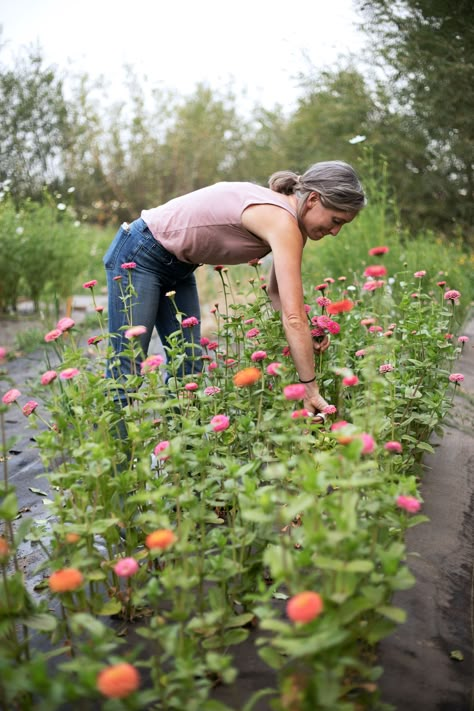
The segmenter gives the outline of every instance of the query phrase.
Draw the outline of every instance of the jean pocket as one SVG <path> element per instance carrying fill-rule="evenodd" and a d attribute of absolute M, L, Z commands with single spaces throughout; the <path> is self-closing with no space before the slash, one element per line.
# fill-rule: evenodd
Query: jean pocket
<path fill-rule="evenodd" d="M 106 269 L 113 270 L 119 261 L 122 262 L 128 261 L 121 258 L 126 243 L 130 236 L 130 232 L 122 227 L 121 227 L 109 247 L 103 258 L 103 263 Z"/>

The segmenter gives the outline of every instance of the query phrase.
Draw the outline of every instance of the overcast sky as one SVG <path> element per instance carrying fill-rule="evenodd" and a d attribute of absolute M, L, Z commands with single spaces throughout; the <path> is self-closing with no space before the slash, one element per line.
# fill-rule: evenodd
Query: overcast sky
<path fill-rule="evenodd" d="M 73 4 L 63 0 L 1 0 L 0 22 L 4 47 L 0 58 L 4 61 L 27 45 L 39 44 L 47 61 L 62 70 L 105 77 L 111 94 L 119 96 L 124 80 L 123 64 L 132 65 L 140 77 L 146 75 L 151 84 L 174 89 L 181 95 L 189 94 L 200 80 L 216 88 L 232 85 L 239 94 L 245 89 L 250 99 L 271 108 L 277 102 L 290 109 L 298 94 L 296 75 L 308 69 L 304 56 L 317 68 L 335 67 L 341 55 L 361 52 L 366 38 L 355 28 L 359 18 L 351 0 L 240 0 L 234 3 L 218 0 L 85 0 Z"/>

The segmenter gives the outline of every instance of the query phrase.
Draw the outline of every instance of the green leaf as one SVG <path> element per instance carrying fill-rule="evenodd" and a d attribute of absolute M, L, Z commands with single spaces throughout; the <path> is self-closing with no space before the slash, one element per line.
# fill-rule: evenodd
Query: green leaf
<path fill-rule="evenodd" d="M 40 613 L 33 615 L 21 621 L 23 624 L 32 629 L 44 632 L 48 632 L 52 631 L 56 628 L 57 624 L 57 619 L 55 616 L 45 613 Z"/>
<path fill-rule="evenodd" d="M 349 572 L 360 573 L 366 573 L 370 572 L 374 569 L 374 565 L 372 561 L 366 560 L 353 560 L 346 564 L 345 570 Z"/>
<path fill-rule="evenodd" d="M 120 601 L 112 599 L 107 601 L 103 606 L 96 614 L 104 616 L 108 616 L 118 614 L 122 609 L 122 605 Z"/>
<path fill-rule="evenodd" d="M 14 520 L 17 515 L 18 511 L 18 504 L 17 497 L 15 492 L 10 492 L 5 496 L 0 505 L 0 517 L 8 521 Z"/>
<path fill-rule="evenodd" d="M 284 656 L 276 650 L 268 646 L 265 646 L 258 650 L 259 655 L 268 666 L 275 670 L 281 669 L 284 664 L 285 660 Z"/>
<path fill-rule="evenodd" d="M 417 443 L 416 448 L 416 449 L 428 452 L 434 454 L 435 452 L 434 448 L 427 442 L 426 442 L 421 441 Z"/>
<path fill-rule="evenodd" d="M 461 650 L 454 650 L 450 652 L 450 658 L 459 661 L 464 661 L 464 656 Z"/>
<path fill-rule="evenodd" d="M 241 627 L 245 626 L 253 620 L 255 616 L 253 613 L 244 613 L 234 617 L 225 624 L 226 629 Z"/>
<path fill-rule="evenodd" d="M 31 492 L 44 497 L 48 497 L 48 493 L 47 493 L 40 489 L 33 487 L 28 487 Z"/>
<path fill-rule="evenodd" d="M 406 611 L 401 608 L 396 607 L 392 606 L 381 606 L 376 608 L 378 612 L 387 618 L 397 623 L 401 624 L 406 621 Z"/>

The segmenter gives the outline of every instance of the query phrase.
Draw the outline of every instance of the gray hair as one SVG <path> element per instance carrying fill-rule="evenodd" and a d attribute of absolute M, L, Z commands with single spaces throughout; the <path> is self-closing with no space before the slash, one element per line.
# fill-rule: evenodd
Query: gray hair
<path fill-rule="evenodd" d="M 291 171 L 279 171 L 271 175 L 269 179 L 269 187 L 276 192 L 288 195 L 296 194 L 298 201 L 298 218 L 302 213 L 307 199 L 312 192 L 318 192 L 323 207 L 344 212 L 357 213 L 366 205 L 366 198 L 358 177 L 354 169 L 348 164 L 342 161 L 325 161 L 314 164 L 301 176 Z"/>

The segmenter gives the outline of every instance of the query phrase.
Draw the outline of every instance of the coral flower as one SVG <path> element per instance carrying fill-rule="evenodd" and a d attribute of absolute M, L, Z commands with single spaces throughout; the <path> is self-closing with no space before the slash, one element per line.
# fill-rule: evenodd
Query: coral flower
<path fill-rule="evenodd" d="M 18 390 L 13 388 L 8 391 L 4 394 L 2 398 L 2 402 L 5 404 L 11 404 L 16 401 L 21 394 L 22 393 Z"/>
<path fill-rule="evenodd" d="M 401 453 L 403 448 L 401 443 L 397 441 L 387 441 L 384 446 L 384 449 L 388 451 L 397 453 Z"/>
<path fill-rule="evenodd" d="M 343 378 L 342 382 L 344 386 L 349 387 L 357 385 L 359 382 L 359 378 L 355 375 L 351 375 Z"/>
<path fill-rule="evenodd" d="M 389 248 L 386 246 L 377 246 L 370 249 L 369 248 L 368 254 L 371 256 L 376 256 L 383 255 L 389 252 Z"/>
<path fill-rule="evenodd" d="M 116 574 L 120 577 L 128 578 L 136 573 L 139 569 L 139 565 L 137 561 L 132 557 L 125 557 L 127 558 L 120 559 L 115 565 L 113 569 Z"/>
<path fill-rule="evenodd" d="M 249 386 L 257 382 L 261 377 L 261 372 L 258 368 L 254 367 L 249 367 L 241 370 L 236 373 L 233 377 L 233 382 L 236 387 L 242 387 Z"/>
<path fill-rule="evenodd" d="M 78 375 L 80 373 L 79 369 L 71 367 L 72 368 L 67 368 L 59 374 L 60 379 L 65 380 L 71 379 Z"/>
<path fill-rule="evenodd" d="M 292 384 L 284 387 L 283 391 L 284 395 L 287 400 L 299 400 L 304 398 L 306 390 L 304 384 L 296 383 L 298 384 Z"/>
<path fill-rule="evenodd" d="M 164 363 L 164 360 L 162 356 L 157 354 L 158 355 L 152 355 L 147 357 L 141 364 L 140 371 L 141 369 L 141 374 L 149 373 L 154 371 Z"/>
<path fill-rule="evenodd" d="M 47 342 L 51 342 L 57 340 L 63 333 L 63 331 L 58 328 L 55 328 L 47 333 L 44 337 L 44 341 Z"/>
<path fill-rule="evenodd" d="M 294 622 L 307 623 L 317 618 L 322 612 L 324 607 L 322 598 L 318 593 L 310 591 L 304 591 L 292 597 L 288 602 L 286 608 L 287 617 Z"/>
<path fill-rule="evenodd" d="M 254 362 L 258 362 L 263 360 L 268 357 L 266 351 L 261 350 L 257 350 L 251 354 L 251 360 Z"/>
<path fill-rule="evenodd" d="M 22 409 L 23 413 L 26 417 L 30 416 L 35 411 L 38 406 L 38 402 L 34 401 L 35 400 L 30 400 L 24 405 Z"/>
<path fill-rule="evenodd" d="M 52 591 L 57 593 L 70 592 L 77 590 L 83 583 L 83 575 L 77 568 L 64 568 L 53 573 L 49 578 L 49 586 Z"/>
<path fill-rule="evenodd" d="M 349 299 L 344 299 L 340 301 L 333 302 L 327 306 L 326 310 L 328 314 L 332 315 L 344 312 L 348 312 L 353 309 L 354 303 Z"/>
<path fill-rule="evenodd" d="M 42 385 L 47 385 L 49 384 L 57 378 L 57 372 L 53 370 L 49 370 L 42 374 L 41 379 L 40 381 Z"/>
<path fill-rule="evenodd" d="M 464 375 L 460 373 L 453 373 L 449 375 L 449 381 L 456 383 L 459 383 L 464 381 Z"/>
<path fill-rule="evenodd" d="M 131 327 L 125 331 L 125 337 L 128 339 L 134 338 L 144 334 L 147 332 L 147 328 L 143 325 L 137 325 Z"/>
<path fill-rule="evenodd" d="M 147 535 L 145 543 L 147 547 L 151 550 L 156 549 L 164 550 L 168 548 L 176 541 L 176 537 L 174 533 L 169 529 L 159 529 Z"/>
<path fill-rule="evenodd" d="M 110 666 L 102 670 L 98 675 L 96 684 L 99 691 L 108 698 L 115 698 L 120 699 L 128 696 L 139 688 L 140 684 L 140 675 L 136 668 L 130 664 L 125 662 Z"/>
<path fill-rule="evenodd" d="M 67 317 L 63 317 L 65 318 L 60 319 L 56 325 L 56 329 L 58 329 L 63 332 L 64 332 L 71 329 L 75 326 L 75 321 L 71 318 Z"/>
<path fill-rule="evenodd" d="M 225 415 L 219 414 L 211 418 L 210 424 L 214 432 L 219 432 L 227 429 L 230 425 L 230 419 Z"/>
<path fill-rule="evenodd" d="M 381 265 L 368 265 L 364 271 L 364 276 L 378 278 L 387 275 L 387 270 L 385 266 Z"/>
<path fill-rule="evenodd" d="M 97 284 L 98 283 L 97 280 L 93 279 L 82 284 L 83 288 L 88 289 L 93 289 Z"/>
<path fill-rule="evenodd" d="M 74 544 L 78 542 L 80 539 L 80 535 L 76 533 L 72 532 L 70 532 L 66 534 L 65 538 L 66 542 L 70 544 Z"/>
<path fill-rule="evenodd" d="M 403 509 L 410 513 L 415 513 L 419 511 L 421 507 L 421 504 L 419 500 L 411 496 L 399 495 L 396 500 L 396 503 L 398 507 Z"/>

